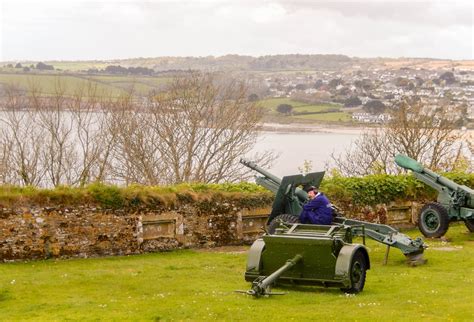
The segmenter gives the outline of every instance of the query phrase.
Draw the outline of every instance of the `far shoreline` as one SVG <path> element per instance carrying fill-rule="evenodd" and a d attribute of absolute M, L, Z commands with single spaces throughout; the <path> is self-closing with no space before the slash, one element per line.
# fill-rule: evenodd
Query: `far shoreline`
<path fill-rule="evenodd" d="M 374 130 L 376 127 L 361 127 L 327 124 L 321 124 L 299 123 L 298 122 L 292 123 L 284 123 L 264 122 L 261 126 L 260 132 L 268 132 L 291 133 L 322 133 L 345 134 L 360 134 L 367 131 Z"/>
<path fill-rule="evenodd" d="M 300 123 L 296 122 L 292 123 L 285 123 L 265 122 L 261 124 L 260 132 L 267 132 L 290 133 L 321 133 L 344 134 L 361 134 L 367 132 L 376 131 L 374 130 L 382 128 L 378 126 L 346 126 L 339 124 L 334 124 Z M 463 132 L 468 135 L 474 137 L 474 129 L 466 129 L 462 130 L 455 130 Z"/>

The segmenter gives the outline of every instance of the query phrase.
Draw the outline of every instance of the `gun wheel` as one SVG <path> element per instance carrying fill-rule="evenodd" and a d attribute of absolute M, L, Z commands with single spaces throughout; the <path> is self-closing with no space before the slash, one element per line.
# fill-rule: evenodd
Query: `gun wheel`
<path fill-rule="evenodd" d="M 358 293 L 362 291 L 364 287 L 365 283 L 366 276 L 367 264 L 365 257 L 361 251 L 357 251 L 353 257 L 351 261 L 350 273 L 351 287 L 347 288 L 342 288 L 340 289 L 346 293 Z"/>
<path fill-rule="evenodd" d="M 289 214 L 283 214 L 276 216 L 269 224 L 267 228 L 268 233 L 270 234 L 274 234 L 276 229 L 280 226 L 280 222 L 289 223 L 291 224 L 299 222 L 299 218 L 293 215 Z"/>
<path fill-rule="evenodd" d="M 449 216 L 447 211 L 445 207 L 438 203 L 428 203 L 422 208 L 420 213 L 418 225 L 419 229 L 425 237 L 434 238 L 440 237 L 444 235 L 448 229 L 449 225 Z"/>
<path fill-rule="evenodd" d="M 474 219 L 465 219 L 464 221 L 466 226 L 470 232 L 474 232 Z"/>

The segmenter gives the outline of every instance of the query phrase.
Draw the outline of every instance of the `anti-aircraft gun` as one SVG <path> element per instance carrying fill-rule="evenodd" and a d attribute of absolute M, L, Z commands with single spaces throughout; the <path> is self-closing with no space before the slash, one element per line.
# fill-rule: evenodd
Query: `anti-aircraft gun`
<path fill-rule="evenodd" d="M 263 175 L 255 177 L 257 183 L 276 194 L 267 223 L 267 233 L 253 243 L 249 253 L 245 278 L 253 282 L 252 289 L 246 293 L 258 297 L 264 295 L 272 295 L 269 288 L 272 284 L 288 282 L 293 284 L 316 285 L 339 287 L 345 292 L 354 293 L 362 291 L 365 282 L 366 270 L 370 268 L 368 252 L 364 245 L 356 244 L 352 244 L 352 237 L 362 237 L 365 245 L 365 236 L 387 245 L 387 257 L 390 246 L 401 250 L 410 265 L 417 265 L 426 262 L 422 255 L 426 247 L 420 238 L 412 239 L 387 225 L 372 223 L 346 218 L 334 207 L 335 214 L 332 225 L 314 225 L 300 224 L 298 219 L 304 204 L 309 200 L 307 192 L 302 187 L 312 186 L 319 187 L 325 172 L 316 172 L 303 175 L 293 175 L 280 178 L 268 172 L 250 161 L 241 159 L 241 163 Z"/>
<path fill-rule="evenodd" d="M 430 202 L 423 206 L 420 212 L 419 216 L 418 227 L 425 237 L 441 237 L 447 232 L 450 222 L 463 220 L 469 231 L 474 233 L 474 190 L 464 185 L 460 185 L 430 170 L 425 168 L 417 161 L 407 156 L 399 154 L 395 158 L 396 164 L 405 169 L 411 170 L 414 176 L 419 180 L 438 191 L 437 202 Z"/>

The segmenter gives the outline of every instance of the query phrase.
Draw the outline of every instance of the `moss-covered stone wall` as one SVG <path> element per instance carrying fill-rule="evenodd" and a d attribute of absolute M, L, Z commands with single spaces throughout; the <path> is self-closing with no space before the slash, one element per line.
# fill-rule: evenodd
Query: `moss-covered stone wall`
<path fill-rule="evenodd" d="M 216 192 L 201 194 L 187 192 L 176 194 L 166 202 L 146 203 L 121 203 L 121 207 L 113 207 L 85 198 L 89 203 L 82 204 L 76 200 L 68 198 L 61 200 L 26 198 L 16 198 L 0 203 L 0 260 L 39 259 L 55 257 L 82 257 L 133 254 L 176 249 L 248 244 L 262 234 L 264 225 L 271 208 L 272 198 L 269 193 L 226 193 Z"/>
<path fill-rule="evenodd" d="M 37 259 L 56 257 L 80 257 L 133 254 L 174 249 L 249 244 L 262 234 L 273 200 L 273 194 L 252 183 L 215 185 L 189 184 L 167 187 L 153 187 L 133 186 L 122 188 L 97 184 L 82 188 L 60 187 L 52 190 L 27 187 L 0 186 L 0 260 Z M 380 176 L 357 178 L 332 177 L 323 182 L 322 189 L 334 204 L 340 207 L 345 216 L 358 219 L 397 226 L 413 225 L 424 202 L 436 199 L 436 192 L 410 176 Z M 471 187 L 474 181 L 474 174 L 451 175 L 455 181 Z"/>
<path fill-rule="evenodd" d="M 178 207 L 170 208 L 153 208 L 149 207 L 112 209 L 89 205 L 63 206 L 38 206 L 6 208 L 0 208 L 0 260 L 41 259 L 55 257 L 83 257 L 136 254 L 145 252 L 164 251 L 182 248 L 194 248 L 249 244 L 261 235 L 271 208 L 271 200 L 263 198 L 260 207 L 243 207 L 236 202 L 228 201 L 215 204 L 215 208 L 209 208 L 201 203 L 182 204 Z M 354 218 L 399 226 L 412 224 L 419 204 L 409 202 L 404 204 L 381 205 L 361 207 L 346 215 Z"/>

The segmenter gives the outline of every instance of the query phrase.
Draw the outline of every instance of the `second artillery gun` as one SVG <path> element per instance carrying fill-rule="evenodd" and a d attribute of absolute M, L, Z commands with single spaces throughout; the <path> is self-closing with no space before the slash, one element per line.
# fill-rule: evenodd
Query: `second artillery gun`
<path fill-rule="evenodd" d="M 438 191 L 437 202 L 431 202 L 424 205 L 420 212 L 419 216 L 418 227 L 425 237 L 441 237 L 446 233 L 449 227 L 449 223 L 453 221 L 464 221 L 466 226 L 470 232 L 474 232 L 474 190 L 464 185 L 460 185 L 430 170 L 425 168 L 417 161 L 405 155 L 396 155 L 395 160 L 396 164 L 405 169 L 412 171 L 414 176 L 419 180 Z"/>
<path fill-rule="evenodd" d="M 372 223 L 346 218 L 337 211 L 332 224 L 327 226 L 317 225 L 304 225 L 297 222 L 303 206 L 309 199 L 306 191 L 300 187 L 312 186 L 319 187 L 325 172 L 318 172 L 301 175 L 286 176 L 280 179 L 250 161 L 241 160 L 242 164 L 256 171 L 262 175 L 255 178 L 257 183 L 276 194 L 267 223 L 267 234 L 255 241 L 250 250 L 245 277 L 247 281 L 253 281 L 252 289 L 246 293 L 256 296 L 275 294 L 268 290 L 273 283 L 314 284 L 339 287 L 344 291 L 355 293 L 363 290 L 365 279 L 365 271 L 370 268 L 368 253 L 364 245 L 352 244 L 352 237 L 362 236 L 364 243 L 366 236 L 387 246 L 387 255 L 390 247 L 399 248 L 406 257 L 410 265 L 424 264 L 423 253 L 426 246 L 420 238 L 412 239 L 387 225 Z"/>

